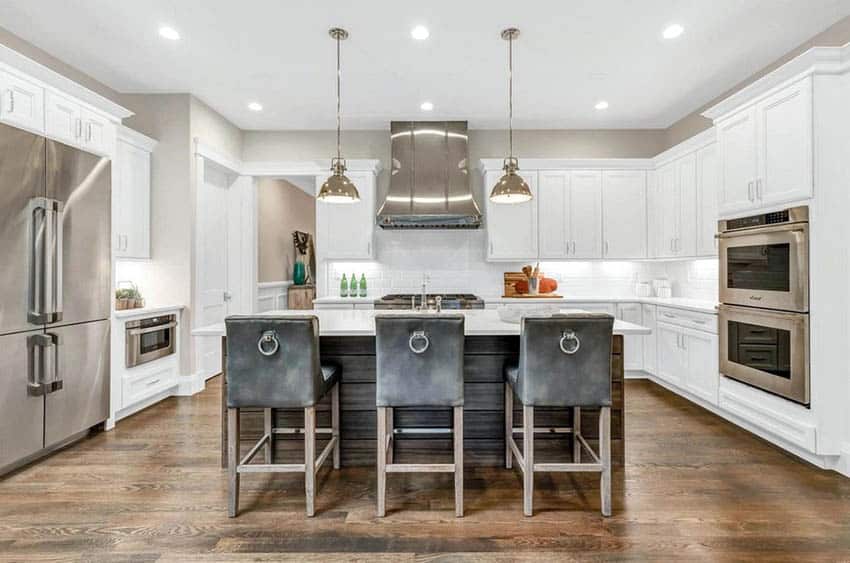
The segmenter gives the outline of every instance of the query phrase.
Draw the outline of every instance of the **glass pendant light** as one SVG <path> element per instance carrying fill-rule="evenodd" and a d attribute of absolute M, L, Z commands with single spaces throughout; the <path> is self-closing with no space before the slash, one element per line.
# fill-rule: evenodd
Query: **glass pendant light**
<path fill-rule="evenodd" d="M 533 198 L 530 188 L 523 178 L 518 174 L 519 168 L 517 158 L 513 156 L 512 132 L 512 120 L 513 108 L 512 95 L 513 91 L 512 86 L 512 43 L 519 35 L 519 30 L 515 28 L 509 28 L 502 31 L 501 38 L 509 42 L 509 155 L 504 161 L 503 169 L 504 174 L 492 189 L 489 198 L 492 203 L 521 203 L 529 201 Z"/>
<path fill-rule="evenodd" d="M 360 200 L 359 193 L 350 179 L 345 175 L 346 169 L 346 162 L 341 156 L 340 142 L 341 120 L 340 85 L 340 43 L 349 37 L 348 32 L 341 28 L 333 28 L 329 30 L 329 35 L 337 42 L 337 156 L 331 160 L 331 174 L 321 187 L 317 196 L 318 200 L 331 203 L 353 203 Z"/>

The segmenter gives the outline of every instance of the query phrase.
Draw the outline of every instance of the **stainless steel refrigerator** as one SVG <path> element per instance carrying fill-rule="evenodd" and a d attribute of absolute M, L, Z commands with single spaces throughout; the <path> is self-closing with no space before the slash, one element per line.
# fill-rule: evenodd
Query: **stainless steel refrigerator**
<path fill-rule="evenodd" d="M 0 124 L 0 321 L 0 474 L 84 435 L 86 431 L 108 418 L 109 402 L 110 247 L 111 161 L 25 131 Z"/>

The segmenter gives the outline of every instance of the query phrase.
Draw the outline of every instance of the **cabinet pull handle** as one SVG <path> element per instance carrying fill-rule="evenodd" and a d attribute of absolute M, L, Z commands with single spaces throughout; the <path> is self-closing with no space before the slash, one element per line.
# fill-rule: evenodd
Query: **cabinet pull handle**
<path fill-rule="evenodd" d="M 491 256 L 493 253 L 493 242 L 491 241 L 489 245 L 490 251 Z"/>
<path fill-rule="evenodd" d="M 147 383 L 147 386 L 150 387 L 155 385 L 159 383 L 161 380 L 162 379 L 158 378 Z"/>
<path fill-rule="evenodd" d="M 763 197 L 762 192 L 762 180 L 760 177 L 756 182 L 756 197 L 761 201 Z"/>
<path fill-rule="evenodd" d="M 754 202 L 754 195 L 753 182 L 751 181 L 749 182 L 748 183 L 748 200 L 752 202 L 753 200 Z"/>
<path fill-rule="evenodd" d="M 15 98 L 14 94 L 15 94 L 13 90 L 9 90 L 9 98 L 10 102 L 9 109 L 9 113 L 14 113 L 15 109 Z"/>
<path fill-rule="evenodd" d="M 604 255 L 607 256 L 609 252 L 609 245 L 607 239 L 604 243 Z"/>
<path fill-rule="evenodd" d="M 370 240 L 368 243 L 367 241 L 367 254 L 371 254 L 371 248 L 372 244 Z"/>
<path fill-rule="evenodd" d="M 88 124 L 87 122 L 86 138 L 86 142 L 90 142 L 92 138 L 92 125 L 90 121 Z"/>
<path fill-rule="evenodd" d="M 572 254 L 575 255 L 576 253 L 576 244 L 574 240 L 571 242 Z"/>

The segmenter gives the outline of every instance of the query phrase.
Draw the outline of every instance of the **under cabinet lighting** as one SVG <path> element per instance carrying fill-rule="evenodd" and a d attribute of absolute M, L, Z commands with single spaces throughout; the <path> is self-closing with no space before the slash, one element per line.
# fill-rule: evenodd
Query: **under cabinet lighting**
<path fill-rule="evenodd" d="M 433 103 L 429 101 L 425 101 L 420 105 L 420 109 L 423 111 L 431 111 L 435 108 Z"/>
<path fill-rule="evenodd" d="M 598 102 L 594 106 L 596 110 L 604 110 L 608 109 L 609 105 L 608 101 L 602 100 Z"/>
<path fill-rule="evenodd" d="M 256 102 L 250 102 L 247 106 L 249 110 L 256 112 L 262 111 L 263 107 L 260 103 Z"/>
<path fill-rule="evenodd" d="M 426 40 L 430 35 L 428 28 L 422 25 L 419 25 L 414 27 L 411 31 L 411 35 L 414 39 L 419 40 Z"/>

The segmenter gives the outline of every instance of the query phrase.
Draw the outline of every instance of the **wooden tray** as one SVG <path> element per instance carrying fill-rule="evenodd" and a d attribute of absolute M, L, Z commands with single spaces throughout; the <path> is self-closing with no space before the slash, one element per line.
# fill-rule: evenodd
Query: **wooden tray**
<path fill-rule="evenodd" d="M 502 298 L 517 298 L 522 299 L 526 298 L 529 299 L 552 298 L 562 298 L 563 296 L 555 293 L 541 294 L 534 295 L 526 294 L 521 294 L 515 293 L 510 295 L 503 295 Z"/>

